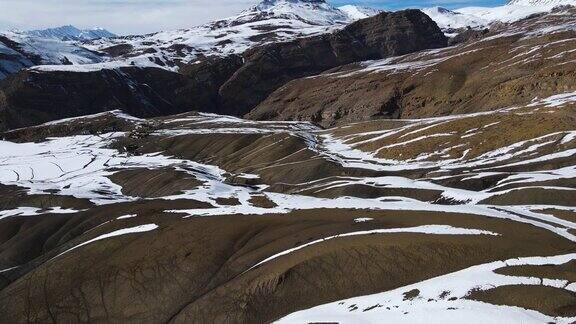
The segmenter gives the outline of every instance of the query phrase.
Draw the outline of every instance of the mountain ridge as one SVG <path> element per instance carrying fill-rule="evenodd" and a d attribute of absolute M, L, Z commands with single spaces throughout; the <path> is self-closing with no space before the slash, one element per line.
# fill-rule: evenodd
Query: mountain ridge
<path fill-rule="evenodd" d="M 90 29 L 80 29 L 72 25 L 66 25 L 57 27 L 42 29 L 31 30 L 25 32 L 34 36 L 46 38 L 52 38 L 59 39 L 64 41 L 68 41 L 75 40 L 73 41 L 92 40 L 102 38 L 110 38 L 118 36 L 102 28 L 98 27 Z"/>

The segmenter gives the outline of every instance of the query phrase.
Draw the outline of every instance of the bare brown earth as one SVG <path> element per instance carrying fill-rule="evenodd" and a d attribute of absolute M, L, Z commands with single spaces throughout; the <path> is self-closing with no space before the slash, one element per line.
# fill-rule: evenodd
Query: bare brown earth
<path fill-rule="evenodd" d="M 417 118 L 486 111 L 530 102 L 535 97 L 545 97 L 558 93 L 576 90 L 576 76 L 574 31 L 570 29 L 548 32 L 547 27 L 568 24 L 575 18 L 575 8 L 558 15 L 540 15 L 511 24 L 494 28 L 480 39 L 450 47 L 446 49 L 412 54 L 386 61 L 369 62 L 340 67 L 311 78 L 297 79 L 278 89 L 245 117 L 260 120 L 295 120 L 312 121 L 326 126 L 378 118 Z"/>
<path fill-rule="evenodd" d="M 23 205 L 30 207 L 34 207 L 42 209 L 47 209 L 51 207 L 73 208 L 78 209 L 90 208 L 94 205 L 90 201 L 83 199 L 75 199 L 70 197 L 46 194 L 31 195 L 27 193 L 27 191 L 17 186 L 10 186 L 0 185 L 0 209 L 5 210 L 13 209 Z"/>
<path fill-rule="evenodd" d="M 184 172 L 171 169 L 158 169 L 156 170 L 127 170 L 114 173 L 110 178 L 115 183 L 121 185 L 123 194 L 130 196 L 148 198 L 155 198 L 176 195 L 186 190 L 193 189 L 203 184 L 193 177 Z"/>
<path fill-rule="evenodd" d="M 44 263 L 34 270 L 13 282 L 0 293 L 0 314 L 12 323 L 31 321 L 40 322 L 55 320 L 60 323 L 83 321 L 110 322 L 201 322 L 211 321 L 242 322 L 266 322 L 286 313 L 327 301 L 386 290 L 479 263 L 516 256 L 545 255 L 572 251 L 574 245 L 545 231 L 512 222 L 466 215 L 428 213 L 331 210 L 320 210 L 279 216 L 228 216 L 184 219 L 151 213 L 127 220 L 115 221 L 101 226 L 49 252 L 46 256 L 55 256 L 77 242 L 133 224 L 155 223 L 161 226 L 159 230 L 135 236 L 124 236 L 79 248 Z M 485 229 L 502 234 L 496 238 L 482 236 L 446 236 L 398 234 L 361 236 L 327 242 L 266 264 L 253 271 L 244 272 L 259 260 L 268 255 L 302 243 L 338 233 L 375 228 L 397 228 L 431 223 Z M 368 224 L 355 224 L 352 220 L 359 216 L 375 218 Z"/>
<path fill-rule="evenodd" d="M 576 262 L 572 261 L 562 265 L 528 266 L 515 266 L 502 268 L 495 271 L 497 273 L 507 275 L 529 277 L 545 278 L 554 279 L 567 280 L 570 282 L 576 282 Z"/>
<path fill-rule="evenodd" d="M 85 135 L 90 134 L 94 135 L 111 132 L 130 131 L 134 130 L 134 124 L 118 117 L 114 112 L 106 112 L 101 114 L 84 118 L 79 118 L 75 123 L 58 122 L 53 124 L 48 127 L 33 127 L 17 129 L 3 134 L 6 140 L 21 142 L 35 142 L 44 140 L 47 138 L 52 137 L 78 135 Z"/>
<path fill-rule="evenodd" d="M 515 306 L 536 310 L 540 312 L 551 316 L 572 317 L 576 315 L 576 293 L 557 288 L 541 286 L 503 286 L 486 291 L 474 292 L 469 298 L 495 304 Z"/>

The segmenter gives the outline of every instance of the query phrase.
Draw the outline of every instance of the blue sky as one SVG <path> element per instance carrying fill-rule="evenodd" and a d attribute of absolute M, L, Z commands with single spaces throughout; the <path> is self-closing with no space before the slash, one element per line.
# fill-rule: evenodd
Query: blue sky
<path fill-rule="evenodd" d="M 185 28 L 201 24 L 216 19 L 231 16 L 259 2 L 259 0 L 0 0 L 0 30 L 16 28 L 24 30 L 59 26 L 71 24 L 81 28 L 102 27 L 118 34 L 139 34 L 172 29 Z M 469 6 L 493 6 L 503 4 L 505 0 L 391 0 L 387 1 L 377 0 L 328 0 L 331 4 L 338 6 L 346 4 L 353 4 L 388 9 L 398 9 L 410 7 L 420 7 L 443 6 L 451 9 Z"/>

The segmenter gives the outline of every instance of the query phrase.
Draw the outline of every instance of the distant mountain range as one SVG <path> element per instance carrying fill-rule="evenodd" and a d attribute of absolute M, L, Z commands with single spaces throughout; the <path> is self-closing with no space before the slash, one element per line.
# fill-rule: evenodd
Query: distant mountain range
<path fill-rule="evenodd" d="M 54 28 L 40 29 L 27 32 L 29 34 L 33 36 L 41 37 L 46 38 L 58 39 L 66 41 L 73 40 L 92 40 L 102 38 L 108 38 L 115 37 L 118 36 L 104 29 L 98 27 L 91 29 L 80 29 L 72 25 L 68 25 Z"/>
<path fill-rule="evenodd" d="M 80 29 L 71 25 L 31 31 L 18 31 L 0 32 L 0 49 L 4 48 L 0 54 L 0 79 L 23 68 L 39 65 L 50 65 L 52 70 L 96 70 L 121 66 L 153 66 L 176 71 L 182 66 L 196 61 L 207 56 L 223 56 L 231 54 L 240 54 L 252 47 L 274 42 L 288 41 L 296 38 L 323 34 L 342 28 L 351 22 L 378 14 L 380 10 L 350 5 L 336 8 L 321 0 L 266 0 L 234 16 L 192 28 L 161 32 L 145 35 L 136 35 L 119 37 L 103 28 Z"/>
<path fill-rule="evenodd" d="M 323 0 L 265 0 L 234 16 L 199 26 L 144 35 L 118 36 L 102 28 L 82 29 L 70 25 L 39 30 L 0 32 L 0 80 L 25 68 L 36 66 L 35 70 L 54 71 L 97 71 L 103 69 L 113 69 L 124 66 L 157 67 L 175 72 L 192 63 L 197 63 L 211 57 L 225 57 L 231 55 L 243 55 L 247 50 L 267 44 L 289 41 L 300 38 L 332 33 L 355 21 L 379 14 L 381 10 L 351 5 L 335 7 Z M 452 10 L 440 7 L 420 9 L 435 21 L 446 35 L 454 36 L 468 28 L 477 30 L 487 28 L 494 22 L 513 22 L 533 14 L 546 12 L 558 5 L 575 3 L 576 0 L 512 0 L 507 5 L 496 7 L 471 7 Z"/>

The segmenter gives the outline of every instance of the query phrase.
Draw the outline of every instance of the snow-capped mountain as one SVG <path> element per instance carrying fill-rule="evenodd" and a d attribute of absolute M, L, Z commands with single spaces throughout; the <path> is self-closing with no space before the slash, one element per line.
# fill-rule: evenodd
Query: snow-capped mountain
<path fill-rule="evenodd" d="M 98 63 L 103 61 L 104 57 L 98 53 L 89 50 L 72 42 L 63 41 L 56 38 L 49 38 L 34 36 L 26 32 L 9 31 L 11 32 L 0 32 L 0 80 L 8 75 L 19 71 L 20 69 L 37 65 L 74 65 Z"/>
<path fill-rule="evenodd" d="M 95 40 L 86 45 L 89 49 L 105 52 L 115 56 L 114 61 L 122 60 L 131 65 L 148 66 L 156 66 L 176 70 L 183 64 L 191 63 L 205 56 L 222 56 L 232 54 L 240 54 L 252 47 L 273 42 L 283 42 L 298 38 L 326 33 L 339 29 L 356 20 L 376 14 L 381 11 L 351 6 L 340 8 L 333 7 L 323 0 L 265 0 L 260 3 L 242 12 L 238 15 L 193 28 L 160 32 L 147 35 L 122 37 Z"/>
<path fill-rule="evenodd" d="M 111 37 L 115 37 L 115 35 L 101 28 L 88 29 L 82 30 L 70 25 L 55 28 L 27 31 L 10 31 L 0 32 L 0 80 L 11 74 L 16 73 L 22 69 L 38 65 L 55 65 L 59 66 L 82 65 L 100 63 L 105 60 L 104 55 L 87 49 L 82 46 L 80 42 Z"/>
<path fill-rule="evenodd" d="M 373 16 L 382 12 L 383 11 L 378 9 L 367 7 L 365 7 L 353 5 L 344 5 L 346 6 L 342 6 L 338 7 L 339 10 L 343 12 L 352 20 L 358 20 L 367 18 L 371 16 Z"/>
<path fill-rule="evenodd" d="M 54 28 L 41 29 L 29 31 L 28 34 L 39 37 L 46 38 L 51 38 L 63 40 L 67 41 L 70 40 L 90 40 L 102 38 L 107 38 L 116 37 L 116 35 L 102 28 L 97 27 L 92 29 L 80 29 L 72 25 L 68 25 Z"/>
<path fill-rule="evenodd" d="M 434 20 L 442 30 L 448 31 L 464 27 L 479 28 L 487 25 L 487 21 L 476 16 L 455 11 L 450 10 L 442 7 L 433 7 L 422 9 L 422 11 Z"/>
<path fill-rule="evenodd" d="M 268 43 L 288 41 L 297 38 L 327 33 L 341 28 L 354 21 L 379 13 L 379 10 L 350 6 L 339 8 L 333 7 L 323 0 L 265 0 L 235 16 L 188 29 L 165 31 L 152 34 L 118 37 L 103 29 L 82 30 L 72 26 L 68 26 L 25 32 L 15 31 L 3 33 L 5 37 L 18 45 L 15 50 L 32 59 L 18 64 L 13 64 L 5 71 L 18 71 L 22 66 L 43 65 L 38 69 L 51 70 L 75 70 L 71 65 L 84 65 L 81 70 L 97 70 L 131 65 L 142 66 L 153 66 L 177 71 L 181 65 L 191 63 L 207 56 L 222 56 L 232 54 L 240 54 L 252 47 Z"/>
<path fill-rule="evenodd" d="M 349 15 L 330 5 L 323 0 L 265 0 L 257 5 L 243 12 L 238 16 L 232 19 L 233 22 L 240 23 L 250 22 L 278 18 L 283 18 L 299 20 L 311 25 L 326 25 L 346 23 L 349 22 Z"/>
<path fill-rule="evenodd" d="M 576 5 L 576 0 L 512 0 L 505 5 L 494 7 L 467 7 L 453 10 L 437 7 L 420 9 L 429 16 L 448 34 L 453 33 L 455 29 L 464 28 L 485 28 L 495 22 L 501 22 L 508 23 L 520 20 L 534 14 L 547 12 L 560 5 Z"/>

